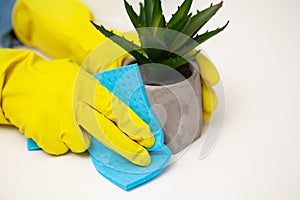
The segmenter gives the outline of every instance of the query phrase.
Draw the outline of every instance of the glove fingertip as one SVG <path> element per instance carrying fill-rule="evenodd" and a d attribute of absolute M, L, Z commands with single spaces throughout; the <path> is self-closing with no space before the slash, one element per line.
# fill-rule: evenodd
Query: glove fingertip
<path fill-rule="evenodd" d="M 204 121 L 206 121 L 210 120 L 212 116 L 212 112 L 205 112 L 204 110 L 203 115 L 203 117 L 202 117 Z"/>
<path fill-rule="evenodd" d="M 135 164 L 140 166 L 144 166 L 145 167 L 150 165 L 152 161 L 151 157 L 147 150 L 144 149 L 143 152 L 141 152 L 137 154 L 136 155 L 136 156 L 131 159 L 131 162 Z"/>
<path fill-rule="evenodd" d="M 152 135 L 151 137 L 143 138 L 137 140 L 138 143 L 147 148 L 151 148 L 154 144 L 155 143 L 155 139 Z"/>
<path fill-rule="evenodd" d="M 196 59 L 200 67 L 201 75 L 202 78 L 206 81 L 208 85 L 213 86 L 217 84 L 219 82 L 220 78 L 218 71 L 213 63 L 204 55 L 200 53 L 199 53 Z"/>

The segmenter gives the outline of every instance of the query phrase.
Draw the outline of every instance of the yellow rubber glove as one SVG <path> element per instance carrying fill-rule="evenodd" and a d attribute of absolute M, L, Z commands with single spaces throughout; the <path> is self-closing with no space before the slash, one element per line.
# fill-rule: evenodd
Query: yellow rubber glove
<path fill-rule="evenodd" d="M 220 79 L 219 74 L 214 64 L 204 55 L 201 52 L 197 55 L 196 60 L 198 64 L 199 64 L 201 76 L 202 94 L 202 98 L 203 116 L 203 120 L 207 120 L 211 119 L 212 113 L 216 108 L 218 104 L 218 99 L 212 87 L 218 83 Z"/>
<path fill-rule="evenodd" d="M 44 53 L 52 58 L 70 58 L 74 60 L 79 64 L 80 64 L 86 56 L 94 47 L 105 39 L 90 23 L 93 18 L 88 8 L 84 4 L 77 0 L 49 0 L 45 1 L 37 0 L 17 0 L 14 7 L 12 20 L 15 33 L 21 42 L 28 46 L 34 47 L 40 50 Z"/>
<path fill-rule="evenodd" d="M 70 150 L 74 152 L 82 152 L 86 150 L 90 143 L 90 134 L 92 135 L 107 147 L 134 163 L 140 165 L 145 166 L 151 164 L 151 158 L 147 151 L 144 147 L 150 147 L 154 144 L 155 140 L 147 124 L 141 119 L 127 106 L 104 87 L 92 76 L 69 59 L 64 59 L 47 61 L 30 51 L 26 50 L 0 49 L 0 101 L 1 105 L 0 114 L 0 124 L 11 124 L 19 128 L 20 132 L 24 133 L 26 138 L 32 138 L 42 149 L 51 154 L 60 155 Z"/>
<path fill-rule="evenodd" d="M 23 43 L 36 48 L 53 58 L 71 58 L 75 60 L 79 63 L 82 63 L 84 59 L 90 53 L 98 56 L 91 56 L 98 59 L 89 60 L 93 63 L 84 64 L 86 71 L 92 74 L 115 68 L 122 66 L 124 59 L 132 57 L 117 45 L 112 42 L 100 33 L 91 25 L 92 15 L 88 8 L 77 0 L 53 0 L 49 1 L 31 0 L 18 0 L 14 7 L 13 18 L 13 25 L 17 36 Z M 218 83 L 219 79 L 219 74 L 212 62 L 202 54 L 200 53 L 196 59 L 200 66 L 202 83 L 207 82 L 203 86 L 209 89 L 203 91 L 203 100 L 204 120 L 208 120 L 217 104 L 217 99 L 213 91 L 212 86 Z M 124 33 L 125 37 L 138 43 L 138 36 L 134 33 Z M 95 48 L 100 44 L 102 48 Z M 87 59 L 85 63 L 90 62 Z"/>
<path fill-rule="evenodd" d="M 213 110 L 215 110 L 217 106 L 218 102 L 217 96 L 216 95 L 213 89 L 207 83 L 203 78 L 201 78 L 202 92 L 202 100 L 203 116 L 203 120 L 208 120 L 211 118 Z"/>
<path fill-rule="evenodd" d="M 196 59 L 196 60 L 200 67 L 201 71 L 201 76 L 209 86 L 213 86 L 217 84 L 218 83 L 220 79 L 219 74 L 215 66 L 205 55 L 200 52 L 197 56 Z"/>

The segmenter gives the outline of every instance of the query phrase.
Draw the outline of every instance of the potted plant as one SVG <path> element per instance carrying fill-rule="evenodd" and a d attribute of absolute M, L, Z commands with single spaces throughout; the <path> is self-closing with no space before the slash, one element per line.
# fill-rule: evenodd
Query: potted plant
<path fill-rule="evenodd" d="M 124 0 L 126 11 L 137 32 L 140 45 L 130 41 L 123 36 L 118 35 L 101 25 L 93 24 L 100 32 L 131 54 L 139 65 L 142 77 L 150 103 L 162 126 L 165 134 L 165 142 L 174 155 L 179 152 L 200 136 L 202 120 L 202 115 L 201 86 L 199 68 L 194 60 L 199 51 L 194 49 L 202 43 L 224 30 L 228 24 L 228 21 L 223 27 L 198 35 L 199 30 L 209 21 L 222 6 L 223 2 L 214 5 L 212 4 L 207 8 L 194 14 L 189 13 L 193 0 L 185 0 L 167 23 L 163 12 L 160 0 L 144 0 L 144 3 L 140 3 L 140 11 L 138 15 L 128 2 Z M 124 65 L 128 64 L 132 61 L 125 61 Z"/>

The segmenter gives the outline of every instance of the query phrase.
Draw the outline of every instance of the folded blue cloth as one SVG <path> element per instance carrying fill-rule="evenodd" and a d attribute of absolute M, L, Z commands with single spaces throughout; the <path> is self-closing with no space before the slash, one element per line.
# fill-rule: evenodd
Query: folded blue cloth
<path fill-rule="evenodd" d="M 94 138 L 92 138 L 92 142 L 90 148 L 89 147 L 90 156 L 94 165 L 98 172 L 113 183 L 122 188 L 126 190 L 129 190 L 142 184 L 152 179 L 160 173 L 167 165 L 169 161 L 171 154 L 170 150 L 165 146 L 159 150 L 150 152 L 151 157 L 152 161 L 150 165 L 146 167 L 141 167 L 133 164 L 127 160 L 115 153 L 108 149 Z"/>
<path fill-rule="evenodd" d="M 104 146 L 94 138 L 92 136 L 91 144 L 88 150 L 93 163 L 98 172 L 113 183 L 126 190 L 128 190 L 138 186 L 152 179 L 160 173 L 167 165 L 171 157 L 171 152 L 164 144 L 164 135 L 160 124 L 152 110 L 145 91 L 137 63 L 127 66 L 93 75 L 101 82 L 101 84 L 113 93 L 140 116 L 149 126 L 156 140 L 154 146 L 148 149 L 152 159 L 151 165 L 144 167 L 135 165 Z M 39 149 L 38 145 L 34 146 L 34 142 L 30 141 L 28 149 L 34 150 Z"/>
<path fill-rule="evenodd" d="M 146 167 L 141 167 L 133 164 L 127 160 L 103 146 L 103 145 L 93 138 L 89 151 L 93 162 L 96 168 L 103 176 L 123 189 L 128 190 L 137 186 L 153 178 L 161 172 L 166 166 L 171 156 L 171 152 L 164 144 L 164 135 L 160 124 L 151 108 L 150 104 L 147 97 L 141 77 L 139 69 L 137 64 L 127 66 L 94 75 L 101 83 L 104 86 L 119 98 L 140 116 L 149 126 L 156 140 L 154 146 L 148 149 L 152 159 L 152 163 Z"/>
<path fill-rule="evenodd" d="M 30 138 L 28 138 L 27 141 L 27 147 L 28 151 L 41 150 L 41 149 L 35 142 L 35 141 Z"/>
<path fill-rule="evenodd" d="M 164 135 L 161 126 L 152 109 L 147 97 L 141 77 L 138 65 L 136 64 L 131 65 L 111 70 L 96 74 L 93 76 L 101 82 L 101 84 L 114 94 L 140 116 L 149 126 L 156 140 L 154 146 L 147 150 L 151 151 L 158 150 L 164 147 Z"/>

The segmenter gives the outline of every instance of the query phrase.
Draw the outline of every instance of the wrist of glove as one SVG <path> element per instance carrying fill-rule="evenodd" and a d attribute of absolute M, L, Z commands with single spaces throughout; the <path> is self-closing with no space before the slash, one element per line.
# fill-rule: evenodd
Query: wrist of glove
<path fill-rule="evenodd" d="M 30 51 L 22 50 L 18 50 L 0 49 L 0 61 L 2 69 L 6 69 L 2 73 L 3 80 L 1 94 L 1 109 L 6 120 L 4 121 L 10 123 L 17 127 L 28 138 L 32 138 L 42 149 L 51 154 L 60 155 L 70 150 L 74 152 L 83 152 L 89 147 L 90 139 L 89 133 L 106 146 L 127 159 L 136 164 L 144 166 L 150 164 L 151 159 L 146 149 L 152 146 L 155 140 L 147 124 L 141 119 L 127 106 L 104 87 L 91 75 L 68 59 L 47 61 Z"/>

